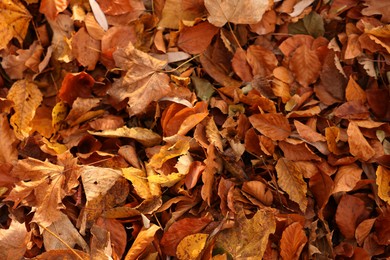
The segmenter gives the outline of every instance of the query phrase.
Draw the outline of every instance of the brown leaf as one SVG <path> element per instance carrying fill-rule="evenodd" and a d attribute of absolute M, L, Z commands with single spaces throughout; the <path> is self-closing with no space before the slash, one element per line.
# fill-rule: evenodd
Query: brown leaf
<path fill-rule="evenodd" d="M 363 171 L 358 165 L 354 164 L 350 164 L 350 165 L 341 166 L 338 170 L 336 174 L 336 176 L 334 180 L 335 186 L 333 192 L 334 193 L 344 191 L 342 192 L 347 192 L 352 190 L 356 185 L 361 178 L 361 175 Z"/>
<path fill-rule="evenodd" d="M 356 241 L 357 241 L 359 245 L 362 245 L 367 236 L 371 233 L 371 230 L 376 220 L 376 218 L 371 218 L 373 219 L 367 219 L 363 221 L 357 226 L 355 234 Z"/>
<path fill-rule="evenodd" d="M 127 71 L 126 75 L 122 78 L 114 83 L 112 88 L 107 92 L 119 102 L 120 102 L 128 97 L 128 111 L 130 115 L 140 114 L 145 111 L 145 108 L 152 102 L 160 99 L 170 92 L 169 81 L 169 77 L 164 73 L 157 72 L 166 66 L 167 62 L 158 59 L 151 56 L 146 53 L 136 49 L 130 42 L 125 49 L 119 49 L 113 54 L 116 65 Z"/>
<path fill-rule="evenodd" d="M 321 68 L 321 64 L 315 51 L 311 50 L 305 45 L 301 45 L 301 46 L 297 48 L 292 57 L 290 61 L 289 66 L 290 70 L 294 73 L 298 82 L 302 85 L 306 87 L 315 82 L 318 78 L 320 74 Z"/>
<path fill-rule="evenodd" d="M 359 120 L 368 119 L 370 115 L 370 114 L 367 107 L 359 100 L 352 100 L 354 101 L 349 101 L 344 103 L 340 106 L 334 110 L 334 113 L 337 117 L 345 119 L 355 119 Z"/>
<path fill-rule="evenodd" d="M 276 229 L 276 222 L 274 214 L 272 212 L 264 210 L 258 210 L 251 219 L 247 219 L 241 210 L 237 216 L 236 223 L 234 227 L 223 231 L 218 234 L 216 240 L 216 246 L 222 248 L 230 254 L 235 259 L 241 259 L 239 260 L 248 259 L 253 260 L 258 259 L 262 259 L 267 246 L 269 235 L 274 233 Z"/>
<path fill-rule="evenodd" d="M 286 191 L 292 201 L 296 202 L 299 206 L 303 213 L 306 211 L 308 201 L 306 197 L 307 187 L 306 183 L 303 179 L 302 171 L 292 162 L 284 158 L 280 158 L 277 163 L 275 168 L 278 176 L 278 183 L 281 188 Z"/>
<path fill-rule="evenodd" d="M 96 40 L 90 36 L 85 27 L 80 28 L 72 38 L 72 52 L 74 56 L 81 65 L 87 67 L 87 70 L 91 70 L 95 69 L 96 63 L 98 62 L 100 55 L 100 51 L 101 45 L 100 41 Z"/>
<path fill-rule="evenodd" d="M 346 89 L 346 100 L 349 101 L 361 101 L 361 103 L 365 103 L 367 100 L 367 96 L 365 92 L 364 91 L 354 79 L 350 76 Z"/>
<path fill-rule="evenodd" d="M 198 233 L 204 229 L 212 220 L 209 216 L 198 218 L 184 218 L 172 224 L 164 234 L 161 240 L 160 244 L 164 253 L 170 256 L 176 256 L 176 251 L 177 247 L 182 240 L 187 236 L 193 234 Z"/>
<path fill-rule="evenodd" d="M 322 159 L 318 156 L 312 151 L 309 148 L 305 143 L 292 144 L 284 141 L 279 142 L 279 146 L 283 152 L 286 159 L 294 161 L 307 160 L 314 160 L 319 161 Z"/>
<path fill-rule="evenodd" d="M 25 37 L 28 31 L 29 24 L 32 17 L 31 15 L 24 5 L 18 0 L 2 0 L 0 3 L 0 50 L 4 49 L 12 38 L 16 38 L 22 46 Z"/>
<path fill-rule="evenodd" d="M 377 218 L 375 222 L 375 233 L 377 238 L 380 245 L 389 245 L 390 237 L 390 224 L 389 226 L 390 220 L 390 210 L 388 206 L 381 212 L 381 213 Z"/>
<path fill-rule="evenodd" d="M 300 259 L 300 256 L 303 249 L 308 240 L 302 226 L 299 222 L 294 222 L 286 228 L 283 232 L 281 240 L 281 246 L 280 244 L 281 251 L 280 253 L 283 259 L 289 259 L 293 260 L 296 259 Z"/>
<path fill-rule="evenodd" d="M 143 227 L 139 234 L 137 236 L 130 249 L 127 253 L 124 259 L 127 260 L 133 260 L 138 259 L 141 254 L 149 244 L 153 241 L 155 234 L 160 228 L 160 227 L 154 224 L 150 224 L 152 225 L 148 228 Z"/>
<path fill-rule="evenodd" d="M 249 194 L 257 199 L 263 203 L 264 205 L 269 206 L 271 205 L 273 200 L 273 196 L 270 190 L 268 190 L 266 185 L 263 183 L 259 181 L 248 181 L 250 182 L 245 182 L 242 186 L 242 191 L 243 191 Z"/>
<path fill-rule="evenodd" d="M 258 114 L 250 116 L 249 120 L 254 127 L 264 135 L 274 140 L 283 140 L 289 136 L 291 132 L 291 129 L 288 121 L 284 115 L 280 114 L 268 113 L 270 114 Z"/>
<path fill-rule="evenodd" d="M 101 0 L 97 0 L 98 3 L 103 12 L 108 15 L 119 15 L 132 12 L 141 13 L 145 10 L 144 4 L 141 0 L 125 1 L 119 1 Z"/>
<path fill-rule="evenodd" d="M 366 214 L 365 202 L 355 196 L 347 195 L 343 195 L 338 205 L 335 217 L 336 222 L 341 232 L 345 237 L 349 239 L 353 239 L 355 235 L 356 226 L 364 219 L 360 219 Z"/>
<path fill-rule="evenodd" d="M 43 253 L 37 256 L 35 259 L 40 260 L 53 260 L 58 259 L 77 260 L 88 260 L 92 257 L 89 254 L 82 251 L 81 250 L 73 249 L 72 250 L 68 249 L 64 250 L 63 249 L 61 250 L 53 250 L 46 252 Z"/>
<path fill-rule="evenodd" d="M 25 223 L 19 223 L 13 219 L 8 229 L 0 229 L 0 255 L 1 259 L 9 260 L 14 259 L 22 259 L 25 252 L 27 248 L 27 243 L 30 241 L 31 231 L 29 232 L 27 231 Z"/>
<path fill-rule="evenodd" d="M 268 8 L 269 4 L 269 0 L 247 0 L 243 1 L 235 0 L 228 0 L 224 1 L 220 0 L 213 1 L 209 0 L 205 0 L 205 6 L 210 15 L 208 18 L 209 22 L 219 27 L 223 26 L 228 22 L 239 24 L 254 24 L 260 21 L 263 15 Z"/>
<path fill-rule="evenodd" d="M 271 50 L 265 49 L 264 47 L 257 45 L 252 45 L 248 47 L 247 52 L 247 60 L 252 69 L 252 74 L 255 76 L 259 75 L 257 76 L 265 77 L 270 76 L 278 64 L 278 62 L 274 54 Z"/>
<path fill-rule="evenodd" d="M 211 205 L 213 198 L 213 192 L 215 179 L 214 178 L 215 174 L 218 172 L 219 166 L 219 165 L 216 160 L 217 160 L 216 153 L 216 149 L 214 145 L 209 145 L 207 149 L 207 156 L 204 162 L 206 166 L 205 170 L 203 172 L 202 177 L 203 185 L 201 191 L 201 195 L 203 200 L 207 202 L 208 205 Z"/>
<path fill-rule="evenodd" d="M 86 98 L 90 97 L 91 93 L 91 89 L 94 85 L 95 81 L 92 76 L 91 76 L 85 72 L 79 73 L 68 73 L 63 80 L 60 90 L 58 92 L 58 97 L 69 104 L 72 105 L 75 100 L 79 97 Z"/>
<path fill-rule="evenodd" d="M 17 139 L 8 122 L 8 120 L 5 114 L 0 114 L 0 164 L 7 163 L 13 164 L 14 162 L 15 164 L 18 159 L 18 152 L 16 148 L 18 143 L 18 139 Z"/>
<path fill-rule="evenodd" d="M 67 7 L 70 1 L 71 0 L 42 0 L 39 10 L 41 13 L 45 14 L 46 17 L 52 20 L 54 20 L 60 12 L 64 11 Z"/>
<path fill-rule="evenodd" d="M 207 22 L 203 22 L 191 27 L 186 27 L 181 30 L 179 36 L 177 44 L 179 48 L 180 48 L 186 52 L 192 54 L 196 54 L 201 53 L 206 50 L 206 49 L 210 44 L 212 39 L 218 32 L 219 28 L 214 26 Z"/>
<path fill-rule="evenodd" d="M 375 155 L 375 151 L 370 145 L 364 137 L 356 123 L 352 122 L 350 122 L 348 126 L 347 132 L 348 136 L 348 141 L 350 149 L 350 153 L 360 159 L 364 161 L 367 161 Z"/>
<path fill-rule="evenodd" d="M 294 124 L 299 134 L 303 139 L 308 141 L 311 142 L 326 141 L 326 138 L 322 135 L 318 133 L 314 130 L 308 126 L 296 120 L 294 120 Z"/>
<path fill-rule="evenodd" d="M 389 11 L 390 5 L 387 1 L 380 2 L 373 0 L 365 0 L 365 6 L 368 6 L 362 10 L 362 14 L 365 15 L 369 16 L 376 15 L 382 15 L 381 21 L 385 23 L 389 23 L 390 21 L 390 15 Z"/>
<path fill-rule="evenodd" d="M 13 109 L 15 112 L 12 116 L 10 122 L 16 136 L 20 141 L 28 137 L 32 128 L 31 126 L 31 122 L 34 117 L 36 110 L 41 103 L 42 99 L 42 95 L 37 85 L 33 83 L 26 80 L 19 80 L 14 83 L 8 93 L 7 99 L 13 101 L 14 105 Z"/>
<path fill-rule="evenodd" d="M 316 200 L 317 204 L 319 208 L 319 215 L 320 219 L 323 219 L 323 210 L 328 202 L 329 198 L 331 195 L 334 187 L 334 183 L 331 177 L 328 175 L 319 171 L 317 174 L 310 178 L 309 185 L 310 189 L 314 196 Z"/>
<path fill-rule="evenodd" d="M 378 195 L 381 199 L 389 204 L 390 204 L 390 170 L 380 165 L 379 165 L 376 172 L 376 183 L 378 186 Z"/>

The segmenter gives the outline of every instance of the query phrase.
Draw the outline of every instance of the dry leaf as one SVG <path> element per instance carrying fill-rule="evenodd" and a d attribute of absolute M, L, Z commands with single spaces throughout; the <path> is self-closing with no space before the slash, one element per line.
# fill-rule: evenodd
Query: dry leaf
<path fill-rule="evenodd" d="M 347 132 L 348 136 L 348 141 L 350 149 L 350 153 L 355 156 L 364 161 L 367 161 L 375 155 L 375 151 L 370 145 L 364 137 L 359 128 L 354 122 L 350 122 L 348 126 Z"/>
<path fill-rule="evenodd" d="M 149 189 L 149 185 L 146 179 L 146 173 L 143 171 L 139 169 L 131 167 L 127 168 L 122 168 L 123 175 L 125 178 L 131 181 L 134 188 L 137 194 L 143 199 L 148 199 L 152 197 L 152 195 Z"/>
<path fill-rule="evenodd" d="M 0 3 L 0 50 L 5 48 L 9 42 L 12 38 L 16 38 L 22 46 L 22 44 L 24 39 L 27 33 L 30 21 L 32 17 L 28 10 L 25 7 L 19 0 L 2 0 Z"/>
<path fill-rule="evenodd" d="M 294 222 L 294 223 L 290 225 L 284 230 L 282 235 L 280 249 L 281 247 L 281 253 L 280 253 L 283 259 L 294 260 L 300 259 L 300 256 L 304 246 L 305 246 L 308 240 L 302 226 L 299 222 Z"/>
<path fill-rule="evenodd" d="M 8 120 L 5 114 L 0 114 L 0 164 L 7 163 L 11 163 L 11 164 L 15 163 L 18 159 L 18 152 L 16 148 L 18 141 L 8 122 Z"/>
<path fill-rule="evenodd" d="M 37 85 L 33 83 L 26 80 L 19 80 L 14 83 L 8 93 L 7 99 L 13 101 L 14 105 L 13 108 L 15 112 L 12 116 L 10 122 L 14 130 L 16 136 L 19 140 L 23 140 L 28 137 L 32 128 L 31 122 L 35 115 L 36 110 L 41 103 L 42 99 L 42 95 Z"/>
<path fill-rule="evenodd" d="M 317 55 L 315 51 L 311 50 L 305 45 L 301 45 L 301 46 L 297 48 L 293 55 L 289 64 L 289 68 L 295 75 L 298 82 L 304 86 L 307 87 L 318 79 L 321 69 L 321 64 Z"/>
<path fill-rule="evenodd" d="M 307 185 L 303 178 L 302 172 L 299 167 L 298 167 L 292 162 L 286 159 L 282 158 L 278 160 L 275 168 L 278 176 L 278 183 L 281 188 L 286 191 L 292 201 L 296 202 L 299 206 L 303 213 L 305 212 L 308 204 L 308 201 L 306 197 L 307 189 Z"/>
<path fill-rule="evenodd" d="M 8 229 L 0 229 L 0 255 L 1 259 L 7 260 L 18 259 L 22 259 L 25 252 L 27 248 L 27 243 L 30 241 L 31 231 L 29 232 L 27 231 L 25 223 L 19 223 L 15 220 L 13 220 L 10 225 Z"/>
<path fill-rule="evenodd" d="M 127 253 L 124 259 L 127 260 L 133 260 L 138 259 L 141 254 L 148 245 L 153 241 L 155 233 L 160 229 L 160 227 L 154 224 L 150 224 L 152 225 L 148 228 L 143 227 L 139 234 L 137 236 L 130 249 Z"/>
<path fill-rule="evenodd" d="M 42 0 L 41 4 L 40 5 L 39 11 L 45 15 L 48 19 L 55 20 L 58 14 L 66 9 L 70 1 L 71 0 Z"/>
<path fill-rule="evenodd" d="M 258 114 L 250 116 L 249 120 L 254 127 L 264 135 L 274 140 L 283 140 L 289 136 L 291 132 L 291 129 L 288 120 L 281 114 L 273 114 Z"/>
<path fill-rule="evenodd" d="M 162 146 L 159 152 L 154 155 L 153 156 L 150 160 L 149 165 L 154 168 L 157 169 L 162 167 L 163 163 L 172 158 L 174 158 L 187 153 L 190 147 L 189 143 L 187 140 L 183 140 L 179 139 L 175 144 L 169 144 Z"/>
<path fill-rule="evenodd" d="M 192 27 L 186 27 L 181 30 L 179 36 L 177 44 L 179 48 L 180 48 L 186 52 L 191 54 L 195 54 L 202 53 L 210 44 L 213 37 L 217 34 L 219 29 L 207 22 L 203 22 L 196 25 Z"/>
<path fill-rule="evenodd" d="M 390 204 L 390 170 L 380 165 L 379 165 L 376 172 L 376 183 L 378 186 L 378 195 L 381 199 L 389 204 Z"/>
<path fill-rule="evenodd" d="M 90 36 L 86 29 L 84 27 L 79 29 L 76 34 L 72 38 L 72 51 L 73 55 L 81 65 L 87 67 L 87 70 L 91 70 L 95 69 L 96 63 L 98 62 L 100 55 L 100 45 L 101 45 L 100 41 L 96 40 Z"/>
<path fill-rule="evenodd" d="M 336 176 L 334 180 L 335 186 L 333 192 L 334 193 L 342 191 L 345 192 L 351 191 L 361 179 L 361 175 L 363 171 L 358 165 L 354 164 L 350 164 L 350 165 L 341 166 L 338 170 L 336 174 Z"/>
<path fill-rule="evenodd" d="M 265 210 L 258 210 L 251 219 L 247 219 L 241 210 L 237 216 L 236 225 L 232 228 L 222 231 L 217 235 L 216 242 L 216 247 L 222 248 L 230 254 L 235 259 L 247 259 L 249 260 L 262 259 L 268 243 L 269 235 L 274 233 L 276 229 L 276 221 L 273 213 Z"/>
<path fill-rule="evenodd" d="M 361 103 L 365 103 L 367 99 L 367 96 L 365 92 L 364 91 L 354 79 L 350 76 L 346 90 L 346 100 L 349 101 L 361 101 Z"/>
<path fill-rule="evenodd" d="M 176 253 L 178 259 L 183 260 L 197 260 L 200 255 L 206 244 L 206 242 L 209 236 L 210 235 L 206 234 L 196 233 L 198 234 L 193 234 L 185 237 L 185 238 L 181 240 L 177 248 Z"/>
<path fill-rule="evenodd" d="M 218 0 L 214 1 L 210 0 L 205 0 L 205 6 L 210 15 L 209 14 L 208 21 L 218 27 L 222 27 L 228 22 L 239 24 L 254 24 L 260 21 L 262 17 L 265 12 L 269 7 L 269 0 L 247 0 L 243 1 L 237 0 L 225 0 L 227 1 Z"/>

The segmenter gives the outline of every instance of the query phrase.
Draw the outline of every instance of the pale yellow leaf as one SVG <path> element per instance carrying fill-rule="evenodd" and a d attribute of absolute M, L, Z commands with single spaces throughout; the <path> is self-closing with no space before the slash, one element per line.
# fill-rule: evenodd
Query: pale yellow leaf
<path fill-rule="evenodd" d="M 185 175 L 178 173 L 172 173 L 168 175 L 162 175 L 164 174 L 158 175 L 147 176 L 149 177 L 147 178 L 149 182 L 158 184 L 162 186 L 163 187 L 171 187 L 184 178 Z"/>

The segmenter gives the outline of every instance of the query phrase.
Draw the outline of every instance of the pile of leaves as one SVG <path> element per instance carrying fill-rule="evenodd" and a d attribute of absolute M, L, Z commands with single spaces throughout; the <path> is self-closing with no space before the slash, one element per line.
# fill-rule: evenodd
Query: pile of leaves
<path fill-rule="evenodd" d="M 390 257 L 390 70 L 390 1 L 369 0 L 155 0 L 0 0 L 0 226 L 0 259 L 164 259 L 168 256 L 184 259 L 384 259 Z"/>

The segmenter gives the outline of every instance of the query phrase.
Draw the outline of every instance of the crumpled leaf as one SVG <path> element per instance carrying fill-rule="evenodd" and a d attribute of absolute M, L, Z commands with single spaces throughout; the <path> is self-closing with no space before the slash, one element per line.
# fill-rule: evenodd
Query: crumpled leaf
<path fill-rule="evenodd" d="M 137 236 L 130 249 L 126 255 L 125 260 L 133 260 L 137 259 L 147 246 L 153 241 L 155 233 L 160 229 L 160 227 L 154 224 L 150 224 L 152 225 L 148 228 L 143 227 L 139 234 Z"/>
<path fill-rule="evenodd" d="M 128 71 L 124 77 L 114 83 L 112 88 L 108 92 L 108 94 L 114 97 L 119 102 L 129 97 L 128 106 L 128 111 L 130 115 L 134 115 L 142 113 L 149 104 L 154 101 L 157 101 L 169 93 L 170 89 L 169 84 L 169 77 L 164 73 L 158 72 L 166 66 L 167 62 L 158 59 L 151 56 L 146 53 L 136 49 L 131 42 L 125 49 L 118 49 L 113 55 L 116 65 L 123 69 Z"/>
<path fill-rule="evenodd" d="M 247 219 L 243 211 L 240 211 L 237 216 L 236 225 L 232 228 L 224 230 L 217 235 L 216 240 L 216 247 L 222 248 L 226 251 L 231 254 L 234 259 L 249 259 L 251 260 L 262 259 L 268 242 L 269 235 L 274 233 L 276 229 L 276 222 L 274 214 L 272 212 L 264 210 L 258 210 L 251 219 Z"/>
<path fill-rule="evenodd" d="M 269 0 L 209 0 L 205 0 L 205 6 L 210 15 L 209 14 L 208 21 L 218 27 L 222 27 L 228 22 L 239 24 L 254 24 L 260 21 L 263 15 L 269 6 Z"/>
<path fill-rule="evenodd" d="M 15 220 L 13 220 L 10 225 L 9 229 L 0 229 L 0 258 L 6 260 L 18 259 L 22 259 L 25 252 L 27 248 L 27 243 L 29 242 L 31 234 L 31 230 L 30 232 L 27 231 L 25 223 L 20 223 Z"/>
<path fill-rule="evenodd" d="M 42 0 L 40 6 L 39 11 L 44 14 L 45 14 L 46 17 L 54 21 L 58 14 L 66 9 L 70 1 L 71 0 Z"/>
<path fill-rule="evenodd" d="M 149 165 L 154 168 L 157 169 L 162 167 L 163 163 L 170 159 L 187 153 L 190 148 L 190 145 L 188 141 L 180 139 L 174 144 L 169 144 L 162 146 L 159 152 L 152 156 L 150 160 Z"/>
<path fill-rule="evenodd" d="M 42 95 L 37 85 L 32 82 L 25 80 L 19 80 L 14 83 L 8 93 L 7 99 L 13 101 L 15 105 L 13 107 L 15 112 L 12 116 L 10 121 L 16 136 L 20 141 L 28 137 L 32 128 L 31 122 L 35 115 L 36 110 L 41 103 L 42 99 Z"/>
<path fill-rule="evenodd" d="M 283 158 L 280 158 L 277 163 L 275 168 L 278 176 L 278 183 L 281 188 L 286 191 L 292 201 L 296 202 L 299 206 L 303 213 L 305 212 L 307 207 L 308 201 L 306 197 L 307 189 L 307 185 L 303 178 L 302 172 L 299 167 L 296 166 L 293 162 Z"/>
<path fill-rule="evenodd" d="M 270 113 L 268 114 L 258 114 L 250 116 L 249 120 L 254 127 L 264 135 L 274 140 L 283 140 L 289 136 L 291 132 L 291 128 L 288 121 L 282 114 Z"/>
<path fill-rule="evenodd" d="M 25 7 L 19 0 L 2 0 L 0 3 L 0 50 L 5 48 L 9 42 L 12 38 L 16 38 L 22 46 L 22 44 L 24 39 L 27 33 L 30 21 L 32 17 L 28 10 Z"/>
<path fill-rule="evenodd" d="M 375 15 L 382 15 L 381 21 L 385 23 L 390 23 L 390 2 L 386 1 L 385 1 L 365 0 L 365 6 L 368 6 L 362 10 L 362 14 L 370 16 Z"/>
<path fill-rule="evenodd" d="M 179 244 L 176 251 L 176 256 L 177 254 L 178 259 L 185 260 L 195 260 L 197 259 L 204 248 L 206 244 L 207 238 L 210 236 L 207 234 L 196 233 L 198 234 L 193 234 L 185 237 Z"/>
<path fill-rule="evenodd" d="M 376 172 L 376 183 L 378 186 L 378 196 L 383 200 L 390 204 L 390 170 L 380 165 L 379 165 Z"/>
<path fill-rule="evenodd" d="M 300 255 L 308 239 L 307 238 L 302 226 L 299 222 L 294 222 L 294 223 L 290 225 L 284 230 L 282 235 L 280 249 L 281 247 L 281 253 L 280 253 L 283 259 L 288 259 L 295 260 L 300 259 Z"/>
<path fill-rule="evenodd" d="M 123 127 L 115 129 L 116 130 L 105 130 L 101 132 L 97 132 L 89 131 L 88 132 L 93 135 L 107 137 L 122 137 L 131 138 L 137 141 L 147 147 L 151 147 L 156 145 L 160 143 L 162 140 L 161 136 L 149 129 L 139 127 L 135 127 L 129 128 L 127 126 L 123 126 Z"/>

